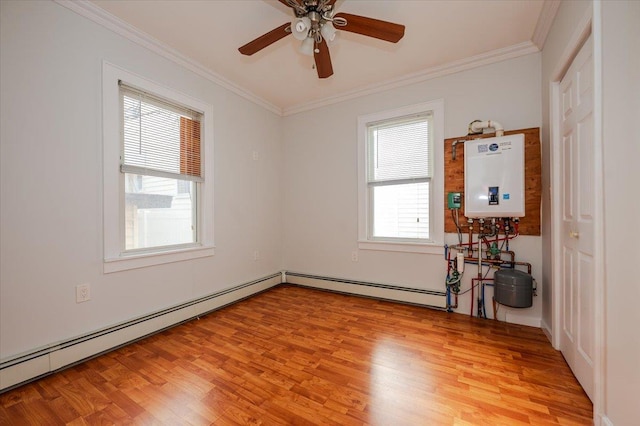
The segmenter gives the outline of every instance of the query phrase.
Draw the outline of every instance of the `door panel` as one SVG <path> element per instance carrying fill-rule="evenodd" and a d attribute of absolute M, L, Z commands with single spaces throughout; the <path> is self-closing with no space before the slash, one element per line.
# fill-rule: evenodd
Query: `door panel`
<path fill-rule="evenodd" d="M 594 289 L 593 282 L 594 269 L 592 256 L 581 253 L 579 263 L 579 277 L 581 285 L 580 300 L 579 302 L 580 310 L 578 322 L 580 323 L 580 335 L 578 340 L 577 349 L 588 364 L 593 365 L 594 341 L 592 337 L 593 331 L 593 326 L 594 298 L 592 297 Z"/>
<path fill-rule="evenodd" d="M 563 197 L 563 219 L 565 222 L 573 220 L 573 198 L 572 193 L 573 169 L 571 161 L 573 157 L 573 151 L 572 147 L 573 141 L 573 136 L 571 132 L 563 137 L 563 169 L 564 171 L 563 176 L 564 180 Z"/>
<path fill-rule="evenodd" d="M 563 247 L 564 256 L 563 265 L 564 273 L 563 280 L 564 284 L 563 289 L 563 303 L 564 301 L 563 309 L 565 313 L 563 317 L 563 333 L 570 342 L 573 342 L 573 321 L 574 317 L 573 312 L 573 306 L 572 304 L 574 299 L 573 294 L 573 250 L 567 247 Z"/>
<path fill-rule="evenodd" d="M 577 195 L 579 202 L 579 208 L 577 220 L 577 226 L 580 237 L 578 241 L 580 251 L 587 254 L 593 255 L 594 239 L 594 203 L 593 196 L 595 183 L 594 180 L 594 171 L 593 145 L 594 141 L 593 134 L 593 114 L 589 113 L 577 125 L 580 138 L 580 142 L 577 162 L 579 179 L 577 187 L 579 191 Z"/>

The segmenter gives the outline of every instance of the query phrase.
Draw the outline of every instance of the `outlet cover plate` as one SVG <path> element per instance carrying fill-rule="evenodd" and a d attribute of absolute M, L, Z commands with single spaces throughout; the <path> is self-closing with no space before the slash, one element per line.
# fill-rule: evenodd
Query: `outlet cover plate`
<path fill-rule="evenodd" d="M 81 284 L 76 286 L 76 303 L 80 303 L 85 302 L 90 300 L 90 288 L 89 284 Z"/>

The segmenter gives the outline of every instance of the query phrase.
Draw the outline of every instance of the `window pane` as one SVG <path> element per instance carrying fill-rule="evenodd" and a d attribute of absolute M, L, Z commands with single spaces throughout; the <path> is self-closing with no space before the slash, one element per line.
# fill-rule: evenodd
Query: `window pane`
<path fill-rule="evenodd" d="M 124 165 L 166 172 L 201 177 L 200 129 L 201 125 L 200 121 L 191 119 L 183 116 L 164 104 L 153 102 L 142 94 L 132 93 L 126 89 L 122 88 L 124 159 Z M 128 171 L 139 172 L 139 170 L 129 170 Z"/>
<path fill-rule="evenodd" d="M 429 120 L 427 116 L 409 121 L 402 121 L 370 126 L 369 131 L 369 150 L 370 154 L 369 175 L 369 182 L 429 177 L 431 172 L 429 165 Z"/>
<path fill-rule="evenodd" d="M 130 250 L 192 243 L 196 242 L 194 214 L 195 208 L 195 187 L 196 183 L 174 179 L 125 173 L 125 249 Z"/>
<path fill-rule="evenodd" d="M 372 187 L 373 207 L 373 238 L 392 238 L 429 239 L 429 182 L 420 182 L 418 183 L 377 186 Z"/>

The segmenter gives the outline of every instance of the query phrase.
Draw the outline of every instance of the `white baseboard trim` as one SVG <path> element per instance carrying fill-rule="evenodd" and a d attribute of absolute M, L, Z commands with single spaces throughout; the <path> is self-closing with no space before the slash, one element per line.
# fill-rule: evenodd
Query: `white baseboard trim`
<path fill-rule="evenodd" d="M 552 345 L 553 347 L 553 338 L 551 329 L 548 325 L 544 320 L 541 320 L 541 328 L 544 334 L 545 334 L 549 341 Z"/>
<path fill-rule="evenodd" d="M 606 416 L 602 416 L 601 419 L 601 425 L 604 426 L 614 426 L 613 422 Z"/>
<path fill-rule="evenodd" d="M 516 315 L 515 315 L 507 311 L 505 321 L 508 323 L 521 325 L 533 327 L 537 328 L 541 328 L 541 319 L 537 317 L 527 317 Z"/>
<path fill-rule="evenodd" d="M 443 291 L 435 291 L 368 282 L 311 275 L 286 271 L 286 283 L 336 292 L 356 295 L 424 306 L 441 309 L 446 309 L 446 293 Z"/>
<path fill-rule="evenodd" d="M 130 343 L 247 298 L 282 283 L 282 274 L 279 272 L 274 274 L 153 313 L 77 337 L 53 344 L 0 362 L 0 392 L 6 391 L 38 378 Z"/>

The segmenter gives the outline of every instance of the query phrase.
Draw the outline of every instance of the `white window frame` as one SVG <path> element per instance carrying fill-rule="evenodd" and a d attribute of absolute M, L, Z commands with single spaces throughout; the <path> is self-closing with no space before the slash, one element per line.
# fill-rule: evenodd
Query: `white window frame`
<path fill-rule="evenodd" d="M 358 247 L 362 249 L 419 253 L 442 254 L 444 243 L 444 144 L 444 101 L 440 99 L 386 111 L 365 115 L 358 117 Z M 429 231 L 430 239 L 424 242 L 414 242 L 398 241 L 394 239 L 371 238 L 369 234 L 370 224 L 372 214 L 371 210 L 370 193 L 367 182 L 368 170 L 368 157 L 367 128 L 369 124 L 427 112 L 431 112 L 433 116 L 433 138 L 431 150 L 434 170 L 430 183 L 429 219 L 430 217 Z"/>
<path fill-rule="evenodd" d="M 159 84 L 104 61 L 102 86 L 103 104 L 103 188 L 104 273 L 108 273 L 210 256 L 214 255 L 213 223 L 213 109 L 211 105 Z M 202 173 L 204 181 L 199 184 L 197 211 L 197 243 L 187 247 L 150 249 L 143 252 L 124 252 L 124 177 L 120 170 L 121 143 L 121 113 L 119 81 L 135 87 L 202 113 L 203 143 Z"/>

